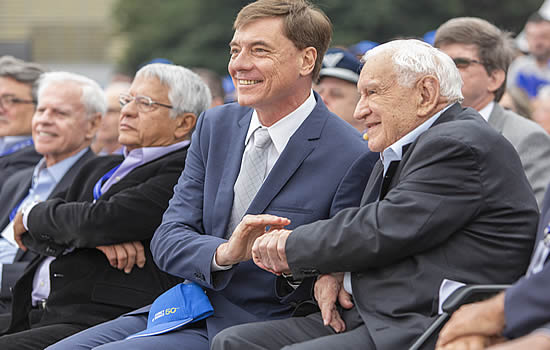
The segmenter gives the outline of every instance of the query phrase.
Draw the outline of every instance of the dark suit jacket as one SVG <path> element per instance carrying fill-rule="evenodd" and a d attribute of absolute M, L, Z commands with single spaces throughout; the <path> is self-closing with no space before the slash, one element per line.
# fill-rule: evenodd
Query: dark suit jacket
<path fill-rule="evenodd" d="M 180 280 L 161 272 L 154 263 L 148 246 L 155 229 L 160 224 L 162 215 L 173 192 L 173 188 L 185 164 L 187 146 L 136 168 L 111 187 L 93 204 L 93 187 L 104 174 L 122 161 L 122 156 L 97 157 L 83 167 L 64 196 L 40 203 L 31 210 L 28 217 L 28 234 L 24 236 L 26 245 L 44 255 L 33 261 L 15 286 L 11 322 L 9 332 L 21 331 L 29 326 L 26 316 L 30 309 L 30 298 L 33 277 L 37 267 L 47 254 L 57 256 L 50 266 L 51 290 L 43 317 L 37 326 L 61 323 L 73 323 L 90 326 L 107 320 L 152 302 L 158 295 Z M 111 267 L 103 253 L 94 248 L 100 245 L 107 245 L 139 240 L 144 244 L 147 260 L 143 268 L 134 268 L 130 274 Z M 77 248 L 68 254 L 62 254 L 69 247 Z"/>
<path fill-rule="evenodd" d="M 11 175 L 17 171 L 23 169 L 27 168 L 32 167 L 43 157 L 35 151 L 34 147 L 32 145 L 21 149 L 11 154 L 0 157 L 0 188 L 2 188 L 5 180 Z"/>
<path fill-rule="evenodd" d="M 174 191 L 174 196 L 152 241 L 151 246 L 155 260 L 161 269 L 199 284 L 205 288 L 214 309 L 214 315 L 206 320 L 209 339 L 221 330 L 234 324 L 280 318 L 289 316 L 296 302 L 310 297 L 311 280 L 285 296 L 276 294 L 277 277 L 255 266 L 251 261 L 243 262 L 226 271 L 211 273 L 211 262 L 217 248 L 225 239 L 233 201 L 233 188 L 240 169 L 245 137 L 251 120 L 252 110 L 235 104 L 229 104 L 206 111 L 199 120 L 194 134 L 185 169 Z M 327 110 L 319 96 L 315 94 L 317 101 L 316 107 L 291 138 L 248 209 L 249 214 L 267 213 L 286 217 L 292 220 L 291 227 L 330 217 L 343 208 L 357 205 L 376 156 L 369 152 L 366 144 L 352 127 Z"/>
<path fill-rule="evenodd" d="M 506 326 L 504 333 L 505 337 L 514 338 L 519 337 L 527 334 L 539 328 L 546 328 L 550 330 L 550 295 L 548 291 L 550 284 L 550 265 L 547 258 L 544 268 L 539 273 L 532 275 L 528 278 L 522 278 L 505 292 L 505 304 Z M 537 242 L 544 238 L 544 231 L 550 222 L 550 188 L 546 192 L 543 203 L 543 208 L 538 229 Z"/>
<path fill-rule="evenodd" d="M 333 218 L 297 228 L 290 236 L 286 244 L 286 255 L 294 276 L 306 276 L 319 273 L 350 271 L 354 302 L 378 349 L 400 349 L 408 347 L 428 326 L 438 314 L 438 291 L 444 278 L 467 283 L 480 284 L 513 282 L 525 271 L 533 244 L 538 214 L 538 208 L 519 159 L 511 144 L 494 130 L 472 109 L 462 109 L 459 104 L 454 104 L 437 121 L 408 147 L 393 177 L 387 180 L 387 193 L 382 200 L 368 203 L 369 194 L 382 170 L 377 166 L 371 175 L 361 207 L 342 210 Z"/>
<path fill-rule="evenodd" d="M 541 126 L 534 122 L 511 111 L 505 110 L 496 102 L 490 115 L 488 121 L 491 126 L 505 137 L 515 148 L 519 156 L 528 179 L 534 192 L 535 196 L 540 207 L 542 207 L 542 202 L 546 188 L 550 180 L 550 136 Z"/>
<path fill-rule="evenodd" d="M 0 192 L 0 203 L 3 203 L 0 207 L 0 230 L 4 228 L 9 222 L 9 216 L 12 210 L 26 197 L 31 186 L 34 167 L 21 170 L 12 175 L 5 181 L 5 185 Z M 23 273 L 28 264 L 36 255 L 36 254 L 29 250 L 25 252 L 19 249 L 15 258 L 13 264 L 2 264 L 2 277 L 0 293 L 0 298 L 4 302 L 11 300 L 12 295 L 11 290 L 17 280 Z M 96 156 L 90 148 L 88 151 L 81 156 L 65 174 L 53 190 L 49 197 L 52 198 L 64 191 L 70 186 L 74 178 L 82 166 L 89 160 Z"/>

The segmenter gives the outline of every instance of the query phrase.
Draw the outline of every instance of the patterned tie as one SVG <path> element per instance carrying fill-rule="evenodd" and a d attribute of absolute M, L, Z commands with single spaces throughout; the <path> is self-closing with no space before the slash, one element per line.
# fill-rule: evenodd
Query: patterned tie
<path fill-rule="evenodd" d="M 228 228 L 228 236 L 230 236 L 243 217 L 265 178 L 267 173 L 267 168 L 268 148 L 272 141 L 266 128 L 258 128 L 253 132 L 254 144 L 244 152 L 242 165 L 238 176 L 234 186 L 234 198 L 230 221 Z"/>

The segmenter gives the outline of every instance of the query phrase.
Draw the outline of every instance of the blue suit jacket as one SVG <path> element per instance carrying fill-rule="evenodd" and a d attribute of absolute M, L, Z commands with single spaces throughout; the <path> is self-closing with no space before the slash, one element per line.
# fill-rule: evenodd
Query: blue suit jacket
<path fill-rule="evenodd" d="M 242 323 L 287 317 L 298 302 L 311 296 L 311 280 L 283 296 L 277 289 L 277 277 L 258 268 L 251 261 L 243 262 L 226 271 L 211 272 L 211 263 L 217 247 L 225 241 L 233 200 L 233 186 L 239 173 L 246 135 L 253 110 L 233 103 L 206 111 L 199 119 L 188 154 L 184 171 L 174 190 L 174 196 L 152 241 L 151 248 L 156 263 L 162 270 L 203 285 L 214 308 L 214 315 L 206 320 L 210 339 L 223 328 Z M 369 175 L 378 156 L 368 150 L 366 143 L 352 127 L 327 110 L 320 98 L 316 93 L 317 106 L 291 138 L 248 209 L 249 214 L 267 213 L 287 217 L 292 221 L 290 228 L 330 217 L 343 208 L 358 205 Z"/>
<path fill-rule="evenodd" d="M 549 259 L 547 259 L 544 267 L 539 273 L 532 275 L 528 278 L 522 278 L 510 288 L 506 291 L 505 302 L 506 327 L 503 334 L 507 337 L 514 338 L 522 336 L 538 328 L 546 328 L 550 330 L 550 295 L 548 291 L 550 284 L 550 266 Z M 537 243 L 543 238 L 545 228 L 550 224 L 550 186 L 545 195 L 537 233 Z"/>

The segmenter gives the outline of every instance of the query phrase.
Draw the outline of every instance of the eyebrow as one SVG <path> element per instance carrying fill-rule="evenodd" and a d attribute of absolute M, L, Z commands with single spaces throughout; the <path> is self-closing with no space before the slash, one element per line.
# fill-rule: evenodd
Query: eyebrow
<path fill-rule="evenodd" d="M 262 46 L 271 47 L 271 45 L 267 42 L 263 40 L 257 40 L 249 43 L 249 46 Z M 243 46 L 241 45 L 240 45 L 234 41 L 232 41 L 229 43 L 229 47 L 238 46 Z"/>

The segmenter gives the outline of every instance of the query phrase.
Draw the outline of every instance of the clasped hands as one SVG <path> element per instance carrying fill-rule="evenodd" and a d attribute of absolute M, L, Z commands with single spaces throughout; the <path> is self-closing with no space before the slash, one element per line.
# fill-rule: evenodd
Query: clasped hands
<path fill-rule="evenodd" d="M 135 241 L 110 245 L 106 245 L 95 247 L 99 250 L 106 256 L 111 266 L 120 270 L 122 270 L 128 275 L 136 265 L 141 269 L 145 264 L 146 260 L 144 247 L 140 241 Z M 20 210 L 13 219 L 14 223 L 14 238 L 19 247 L 26 252 L 28 248 L 23 244 L 22 239 L 23 234 L 27 232 L 23 224 L 23 217 Z"/>
<path fill-rule="evenodd" d="M 283 228 L 291 223 L 290 219 L 267 214 L 261 214 L 259 215 L 246 215 L 235 229 L 228 241 L 220 245 L 216 251 L 216 264 L 223 266 L 227 266 L 252 259 L 256 265 L 265 270 L 277 275 L 290 272 L 285 252 L 286 240 L 292 231 Z"/>

